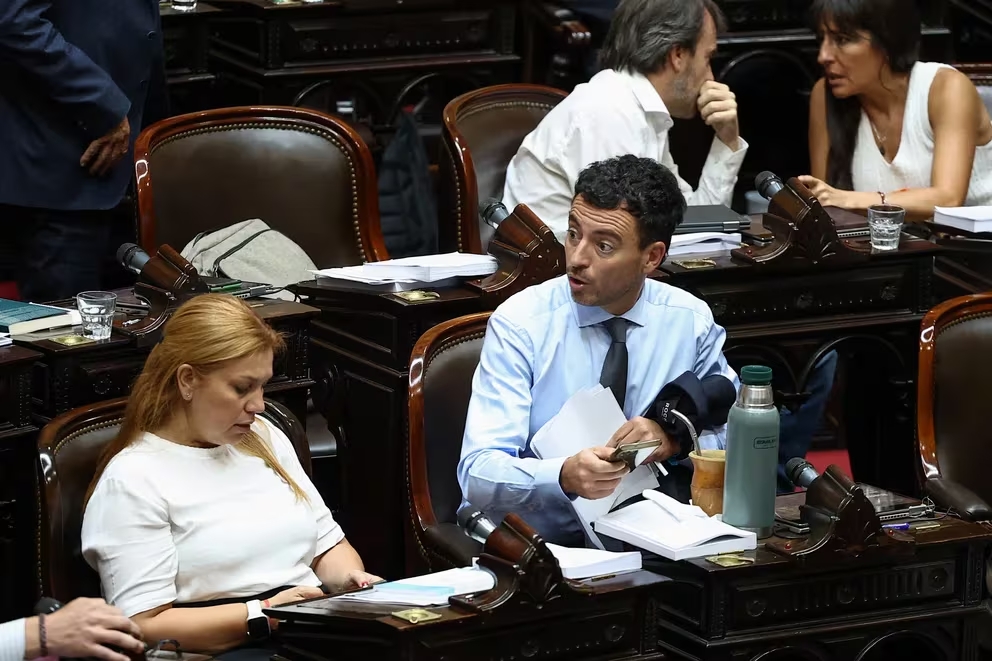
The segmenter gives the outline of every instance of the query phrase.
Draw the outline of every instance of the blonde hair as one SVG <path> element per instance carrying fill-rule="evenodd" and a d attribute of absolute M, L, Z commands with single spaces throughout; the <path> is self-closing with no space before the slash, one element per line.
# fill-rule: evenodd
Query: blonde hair
<path fill-rule="evenodd" d="M 206 375 L 231 361 L 242 359 L 266 350 L 277 353 L 286 347 L 282 336 L 268 325 L 241 299 L 224 294 L 204 294 L 193 298 L 181 306 L 164 326 L 163 338 L 152 350 L 131 391 L 120 431 L 102 453 L 94 477 L 87 490 L 84 503 L 88 502 L 106 467 L 116 455 L 131 444 L 144 432 L 160 429 L 183 404 L 177 381 L 178 369 L 186 363 L 198 374 Z M 288 484 L 298 499 L 308 501 L 307 495 L 280 464 L 268 444 L 255 431 L 249 431 L 235 447 L 245 454 L 259 458 Z"/>

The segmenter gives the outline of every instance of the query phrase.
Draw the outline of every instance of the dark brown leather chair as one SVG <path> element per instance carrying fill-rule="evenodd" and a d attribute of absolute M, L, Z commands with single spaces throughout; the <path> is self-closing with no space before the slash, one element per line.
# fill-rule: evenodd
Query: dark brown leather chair
<path fill-rule="evenodd" d="M 71 410 L 57 417 L 42 429 L 38 443 L 41 499 L 38 538 L 39 553 L 38 586 L 41 595 L 52 597 L 64 603 L 79 596 L 101 596 L 99 577 L 84 560 L 81 550 L 81 531 L 84 494 L 93 477 L 102 450 L 115 436 L 122 421 L 127 398 L 119 398 Z M 292 442 L 307 474 L 311 474 L 310 453 L 305 430 L 295 416 L 282 404 L 267 400 L 264 416 L 285 432 Z"/>
<path fill-rule="evenodd" d="M 428 330 L 415 345 L 410 361 L 408 476 L 411 521 L 417 548 L 429 571 L 469 565 L 482 546 L 467 535 L 456 523 L 456 516 L 462 497 L 457 475 L 467 411 L 472 389 L 472 379 L 478 364 L 489 314 L 485 312 L 461 317 L 443 323 Z"/>
<path fill-rule="evenodd" d="M 924 317 L 920 338 L 917 414 L 917 429 L 920 469 L 924 490 L 940 509 L 952 508 L 964 517 L 973 520 L 992 520 L 992 482 L 989 478 L 989 467 L 992 463 L 992 431 L 988 419 L 989 394 L 992 390 L 992 292 L 955 298 L 938 305 Z"/>
<path fill-rule="evenodd" d="M 953 65 L 958 69 L 967 75 L 976 87 L 987 109 L 992 113 L 992 63 L 970 63 L 968 64 L 959 64 Z"/>
<path fill-rule="evenodd" d="M 198 234 L 257 217 L 299 244 L 319 268 L 352 265 L 388 258 L 379 223 L 377 185 L 373 162 L 366 143 L 344 122 L 319 111 L 287 107 L 232 107 L 181 115 L 154 124 L 140 133 L 135 146 L 135 163 L 139 244 L 151 254 L 163 242 L 179 251 Z"/>
<path fill-rule="evenodd" d="M 443 111 L 443 138 L 439 164 L 439 197 L 442 211 L 439 223 L 439 242 L 442 252 L 454 250 L 485 254 L 493 230 L 479 219 L 479 201 L 488 198 L 501 199 L 507 168 L 523 140 L 567 94 L 560 90 L 538 85 L 511 84 L 487 87 L 464 94 L 450 101 Z"/>

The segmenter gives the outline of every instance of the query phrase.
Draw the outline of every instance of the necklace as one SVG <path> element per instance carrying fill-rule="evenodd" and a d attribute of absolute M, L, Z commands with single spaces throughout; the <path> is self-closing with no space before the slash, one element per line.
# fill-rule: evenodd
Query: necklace
<path fill-rule="evenodd" d="M 879 133 L 875 126 L 874 122 L 869 119 L 869 124 L 876 141 L 878 149 L 884 158 L 886 151 L 885 144 L 885 140 L 886 136 Z"/>

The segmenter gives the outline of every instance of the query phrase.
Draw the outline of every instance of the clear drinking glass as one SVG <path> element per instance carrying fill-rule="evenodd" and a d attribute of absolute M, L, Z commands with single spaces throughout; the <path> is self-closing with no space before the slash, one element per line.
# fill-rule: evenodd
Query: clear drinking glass
<path fill-rule="evenodd" d="M 171 6 L 173 10 L 180 12 L 190 12 L 195 11 L 197 4 L 197 0 L 171 0 Z"/>
<path fill-rule="evenodd" d="M 898 248 L 902 229 L 905 219 L 905 209 L 899 206 L 887 204 L 868 207 L 868 221 L 871 245 L 874 250 L 894 250 Z"/>
<path fill-rule="evenodd" d="M 87 291 L 77 295 L 77 306 L 82 319 L 82 335 L 87 338 L 98 340 L 108 339 L 111 333 L 117 298 L 116 293 L 103 291 Z"/>

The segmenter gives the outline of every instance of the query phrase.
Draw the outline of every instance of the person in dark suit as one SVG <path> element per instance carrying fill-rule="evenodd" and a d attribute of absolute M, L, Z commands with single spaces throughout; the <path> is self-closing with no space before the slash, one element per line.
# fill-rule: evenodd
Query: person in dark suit
<path fill-rule="evenodd" d="M 131 155 L 136 134 L 140 131 L 150 89 L 163 81 L 163 49 L 157 0 L 4 0 L 0 5 L 0 214 L 3 240 L 17 245 L 17 281 L 24 300 L 42 301 L 71 296 L 80 291 L 99 288 L 102 259 L 109 249 L 112 210 L 123 198 L 131 178 Z"/>

